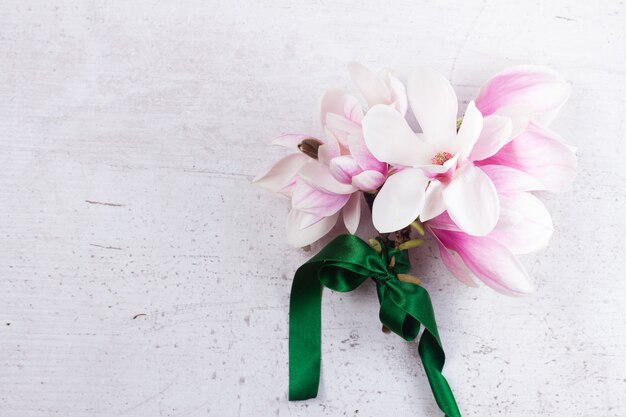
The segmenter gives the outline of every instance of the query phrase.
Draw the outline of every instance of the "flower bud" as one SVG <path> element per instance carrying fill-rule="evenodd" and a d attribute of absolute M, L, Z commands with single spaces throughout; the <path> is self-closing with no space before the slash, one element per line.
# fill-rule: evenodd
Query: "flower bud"
<path fill-rule="evenodd" d="M 316 139 L 312 138 L 308 138 L 303 140 L 299 145 L 298 143 L 298 148 L 301 152 L 310 157 L 314 159 L 318 159 L 318 150 L 322 143 Z"/>

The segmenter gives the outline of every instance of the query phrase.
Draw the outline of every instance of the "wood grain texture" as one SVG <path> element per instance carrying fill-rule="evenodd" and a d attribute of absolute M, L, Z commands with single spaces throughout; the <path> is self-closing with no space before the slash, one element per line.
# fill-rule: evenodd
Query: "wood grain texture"
<path fill-rule="evenodd" d="M 547 64 L 572 82 L 573 94 L 554 127 L 579 149 L 580 170 L 573 192 L 541 196 L 551 210 L 556 230 L 549 249 L 522 259 L 536 281 L 536 294 L 523 298 L 506 298 L 486 288 L 466 288 L 447 274 L 432 243 L 416 251 L 414 271 L 431 292 L 448 357 L 446 371 L 464 416 L 622 417 L 626 415 L 625 187 L 626 8 L 623 1 L 570 2 L 468 1 L 202 1 L 4 1 L 0 5 L 0 408 L 0 417 L 69 416 L 439 416 L 418 360 L 416 346 L 380 331 L 374 287 L 368 284 L 350 294 L 325 293 L 322 383 L 318 399 L 297 403 L 287 402 L 287 306 L 292 273 L 327 240 L 304 252 L 284 244 L 284 223 L 288 203 L 252 186 L 249 181 L 282 153 L 263 144 L 283 132 L 319 132 L 315 101 L 326 88 L 350 86 L 344 63 L 355 59 L 379 70 L 388 65 L 404 76 L 416 65 L 431 65 L 449 76 L 464 103 L 471 99 L 487 76 L 510 65 L 524 63 Z M 364 224 L 357 234 L 368 238 L 374 231 Z"/>

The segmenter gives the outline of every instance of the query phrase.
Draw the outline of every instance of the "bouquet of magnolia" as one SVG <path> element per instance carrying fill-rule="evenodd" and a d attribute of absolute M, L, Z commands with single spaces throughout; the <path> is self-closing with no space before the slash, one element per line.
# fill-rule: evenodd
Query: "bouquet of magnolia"
<path fill-rule="evenodd" d="M 341 218 L 349 233 L 337 237 L 295 272 L 290 303 L 290 400 L 301 400 L 317 396 L 320 371 L 321 288 L 350 292 L 369 277 L 376 282 L 382 325 L 410 341 L 417 337 L 421 326 L 425 327 L 417 347 L 438 406 L 448 417 L 461 415 L 449 386 L 442 374 L 444 355 L 429 297 L 418 278 L 408 274 L 410 267 L 408 250 L 419 246 L 427 232 L 436 241 L 443 264 L 459 281 L 475 287 L 477 280 L 506 295 L 520 295 L 532 291 L 532 282 L 517 256 L 545 247 L 554 229 L 549 212 L 531 191 L 564 191 L 570 187 L 576 172 L 575 150 L 547 126 L 569 96 L 570 87 L 560 75 L 546 68 L 533 66 L 515 67 L 493 76 L 480 90 L 475 100 L 470 101 L 463 116 L 459 117 L 457 97 L 450 83 L 440 73 L 424 67 L 412 72 L 406 86 L 388 70 L 378 75 L 358 63 L 349 64 L 350 75 L 367 104 L 337 88 L 324 93 L 319 104 L 323 135 L 289 134 L 278 137 L 272 143 L 297 151 L 282 158 L 265 173 L 255 179 L 256 184 L 291 198 L 291 210 L 287 220 L 287 241 L 296 246 L 306 246 L 327 234 Z M 371 209 L 373 226 L 379 231 L 379 236 L 366 242 L 355 236 L 364 200 Z M 414 131 L 405 118 L 409 105 L 421 131 Z"/>

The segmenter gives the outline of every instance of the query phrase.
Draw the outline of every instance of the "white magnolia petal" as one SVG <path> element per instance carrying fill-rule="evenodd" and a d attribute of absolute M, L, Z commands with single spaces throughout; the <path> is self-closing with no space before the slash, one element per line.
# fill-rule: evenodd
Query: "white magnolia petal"
<path fill-rule="evenodd" d="M 296 247 L 300 247 L 308 245 L 316 241 L 328 233 L 336 223 L 340 212 L 338 212 L 329 217 L 324 218 L 309 227 L 301 228 L 302 221 L 306 219 L 306 214 L 292 208 L 287 220 L 287 239 L 288 243 Z"/>
<path fill-rule="evenodd" d="M 256 177 L 253 181 L 256 185 L 274 192 L 278 192 L 289 185 L 302 167 L 312 159 L 301 153 L 287 155 L 278 161 L 264 173 Z"/>
<path fill-rule="evenodd" d="M 454 178 L 443 192 L 443 199 L 450 218 L 466 233 L 476 236 L 483 236 L 492 231 L 498 221 L 499 213 L 499 203 L 498 196 L 495 186 L 486 174 L 478 168 L 471 165 L 467 165 L 457 172 Z"/>
<path fill-rule="evenodd" d="M 553 232 L 553 225 L 551 217 L 545 206 L 538 198 L 527 192 L 500 195 L 500 218 L 497 225 L 489 237 L 499 242 L 515 254 L 527 254 L 545 248 L 548 244 Z"/>
<path fill-rule="evenodd" d="M 453 154 L 459 153 L 461 159 L 466 159 L 471 152 L 478 139 L 480 136 L 483 125 L 483 119 L 481 113 L 476 107 L 473 101 L 471 101 L 468 106 L 464 117 L 455 140 L 455 146 L 458 147 Z"/>
<path fill-rule="evenodd" d="M 389 89 L 391 93 L 391 97 L 394 107 L 401 115 L 405 116 L 408 108 L 408 98 L 406 93 L 406 89 L 402 82 L 392 74 L 391 70 L 384 70 L 382 76 L 383 80 Z"/>
<path fill-rule="evenodd" d="M 366 67 L 356 62 L 350 62 L 348 66 L 349 73 L 353 81 L 370 106 L 371 107 L 377 104 L 391 104 L 391 93 L 387 87 L 377 75 Z"/>
<path fill-rule="evenodd" d="M 346 204 L 343 209 L 343 217 L 344 223 L 349 233 L 354 234 L 358 227 L 360 221 L 361 209 L 361 193 L 354 193 L 350 198 Z"/>
<path fill-rule="evenodd" d="M 321 191 L 337 194 L 350 194 L 357 190 L 351 185 L 347 184 L 343 184 L 335 179 L 332 175 L 328 166 L 326 166 L 317 161 L 313 160 L 303 165 L 298 173 L 299 177 L 313 187 Z"/>
<path fill-rule="evenodd" d="M 434 218 L 444 212 L 446 208 L 444 203 L 442 194 L 445 186 L 441 181 L 431 181 L 426 190 L 424 206 L 419 216 L 421 221 L 425 222 Z"/>
<path fill-rule="evenodd" d="M 396 231 L 407 226 L 415 220 L 420 213 L 424 203 L 425 188 L 428 180 L 419 169 L 406 169 L 395 174 L 389 177 L 377 195 L 373 204 L 372 215 L 373 224 L 379 232 L 384 233 Z"/>
<path fill-rule="evenodd" d="M 448 141 L 456 136 L 456 121 L 458 109 L 457 97 L 448 80 L 439 73 L 429 68 L 421 68 L 414 71 L 409 78 L 407 89 L 408 98 L 414 114 L 424 133 L 432 140 Z"/>
<path fill-rule="evenodd" d="M 383 105 L 376 105 L 369 110 L 363 120 L 363 133 L 366 144 L 372 154 L 380 161 L 407 166 L 414 166 L 429 163 L 431 158 L 435 151 L 413 132 L 402 115 L 389 106 Z"/>
<path fill-rule="evenodd" d="M 492 115 L 483 118 L 483 127 L 478 139 L 471 152 L 469 159 L 473 161 L 479 161 L 487 158 L 493 155 L 512 139 L 512 131 L 513 127 L 512 120 L 508 117 L 496 115 Z"/>

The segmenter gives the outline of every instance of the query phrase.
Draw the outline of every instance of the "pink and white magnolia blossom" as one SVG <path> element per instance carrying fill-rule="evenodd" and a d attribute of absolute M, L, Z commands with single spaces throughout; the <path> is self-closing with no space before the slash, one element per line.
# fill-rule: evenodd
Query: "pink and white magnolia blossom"
<path fill-rule="evenodd" d="M 497 136 L 483 135 L 474 147 L 470 157 L 481 170 L 489 176 L 498 192 L 500 207 L 500 215 L 494 230 L 485 236 L 472 236 L 464 232 L 444 213 L 426 223 L 426 228 L 436 239 L 443 262 L 453 275 L 468 285 L 474 285 L 476 277 L 494 289 L 509 295 L 520 295 L 532 291 L 531 279 L 516 256 L 541 249 L 547 245 L 553 230 L 551 216 L 544 206 L 530 191 L 542 190 L 562 191 L 570 187 L 576 172 L 576 158 L 573 148 L 546 127 L 569 96 L 569 85 L 558 74 L 546 68 L 526 66 L 513 68 L 496 75 L 483 86 L 476 101 L 477 106 L 485 117 L 485 124 L 506 119 L 512 127 L 509 137 L 497 142 Z"/>
<path fill-rule="evenodd" d="M 388 106 L 378 105 L 369 110 L 363 121 L 363 131 L 367 146 L 376 158 L 403 169 L 389 177 L 375 199 L 372 216 L 375 227 L 381 232 L 392 232 L 407 226 L 419 216 L 422 221 L 426 221 L 446 211 L 461 230 L 469 234 L 479 236 L 488 234 L 496 225 L 499 215 L 499 204 L 498 195 L 490 178 L 479 168 L 475 166 L 471 157 L 475 144 L 482 141 L 501 142 L 510 134 L 511 126 L 504 118 L 483 127 L 483 117 L 474 102 L 470 102 L 460 127 L 457 132 L 457 97 L 448 80 L 434 70 L 423 68 L 413 72 L 409 79 L 407 90 L 409 102 L 423 133 L 414 133 L 405 118 Z M 486 135 L 490 138 L 480 138 Z"/>
<path fill-rule="evenodd" d="M 387 70 L 378 76 L 361 65 L 353 63 L 349 65 L 349 74 L 367 103 L 364 107 L 358 99 L 341 90 L 330 90 L 320 99 L 320 119 L 327 139 L 318 139 L 317 160 L 301 152 L 288 155 L 255 180 L 257 184 L 291 198 L 292 207 L 287 222 L 287 240 L 296 247 L 310 244 L 330 232 L 341 215 L 348 231 L 354 234 L 360 222 L 361 192 L 377 192 L 372 215 L 374 225 L 381 233 L 400 230 L 419 218 L 436 241 L 444 264 L 456 278 L 473 287 L 479 279 L 495 290 L 510 295 L 526 294 L 532 290 L 531 280 L 517 256 L 535 251 L 546 246 L 553 232 L 552 220 L 546 208 L 531 192 L 536 191 L 564 191 L 570 187 L 576 172 L 575 150 L 547 127 L 569 96 L 569 85 L 555 72 L 545 68 L 532 66 L 513 67 L 492 77 L 480 90 L 478 97 L 469 103 L 461 123 L 457 128 L 457 98 L 448 80 L 431 69 L 419 69 L 410 76 L 407 88 Z M 310 135 L 285 135 L 272 142 L 295 150 Z M 405 119 L 409 102 L 422 133 L 414 133 Z"/>
<path fill-rule="evenodd" d="M 350 233 L 355 233 L 360 221 L 361 193 L 375 190 L 383 184 L 387 176 L 388 164 L 378 161 L 368 150 L 363 137 L 361 124 L 365 111 L 357 99 L 341 90 L 330 90 L 321 97 L 320 104 L 321 125 L 327 136 L 326 140 L 315 139 L 322 143 L 317 150 L 317 160 L 301 153 L 291 154 L 280 160 L 266 172 L 253 180 L 256 184 L 291 198 L 292 207 L 287 222 L 287 239 L 293 246 L 305 246 L 317 240 L 329 232 L 335 225 L 341 212 L 346 227 Z M 385 104 L 393 107 L 402 114 L 406 113 L 407 101 L 404 85 L 387 70 L 378 76 L 359 64 L 353 63 L 349 65 L 350 75 L 369 105 Z M 284 135 L 272 143 L 295 149 L 303 140 L 313 138 L 308 135 Z"/>

